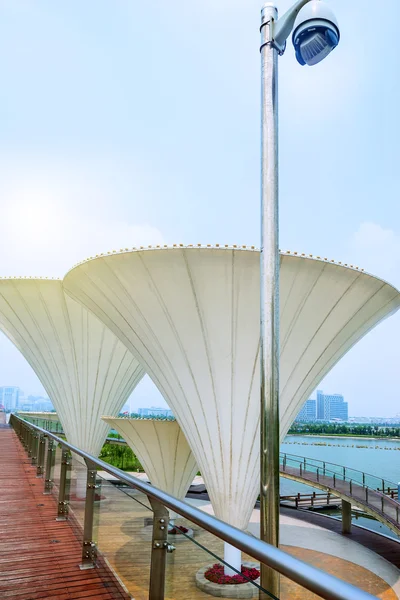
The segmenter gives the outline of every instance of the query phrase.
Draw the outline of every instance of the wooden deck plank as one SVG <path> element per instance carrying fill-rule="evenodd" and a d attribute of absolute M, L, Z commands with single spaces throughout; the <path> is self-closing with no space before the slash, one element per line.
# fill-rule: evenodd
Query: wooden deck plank
<path fill-rule="evenodd" d="M 0 432 L 0 597 L 5 599 L 26 600 L 37 600 L 41 599 L 64 600 L 96 599 L 101 600 L 127 600 L 131 597 L 125 592 L 103 559 L 99 559 L 97 569 L 80 571 L 81 545 L 70 522 L 66 521 L 56 522 L 56 503 L 52 495 L 43 495 L 43 479 L 36 477 L 36 469 L 32 467 L 14 431 L 10 428 L 2 426 Z"/>

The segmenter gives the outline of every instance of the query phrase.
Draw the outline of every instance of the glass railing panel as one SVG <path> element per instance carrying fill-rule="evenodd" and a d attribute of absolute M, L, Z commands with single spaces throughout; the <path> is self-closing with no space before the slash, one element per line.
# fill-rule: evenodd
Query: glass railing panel
<path fill-rule="evenodd" d="M 171 517 L 175 517 L 169 527 L 168 542 L 176 549 L 171 553 L 167 553 L 165 597 L 179 600 L 187 598 L 194 600 L 202 600 L 207 597 L 212 598 L 211 589 L 214 596 L 221 596 L 220 589 L 232 590 L 232 597 L 259 597 L 260 590 L 267 593 L 265 589 L 261 587 L 259 578 L 260 562 L 248 555 L 242 553 L 240 557 L 241 569 L 235 569 L 229 561 L 225 561 L 224 542 L 208 531 L 175 513 L 171 513 Z M 189 498 L 188 502 L 207 512 L 212 512 L 210 502 Z M 249 534 L 259 536 L 259 520 L 255 511 L 249 526 Z M 277 598 L 273 594 L 266 597 Z M 240 589 L 242 596 L 237 595 Z"/>
<path fill-rule="evenodd" d="M 72 458 L 70 453 L 64 451 L 61 445 L 56 443 L 55 458 L 55 462 L 53 470 L 53 483 L 51 492 L 56 502 L 56 515 L 58 519 L 62 519 L 68 516 L 70 496 L 71 476 L 71 466 Z"/>
<path fill-rule="evenodd" d="M 87 488 L 87 469 L 86 464 L 82 458 L 73 453 L 71 458 L 70 481 L 68 503 L 69 501 L 69 518 L 73 526 L 78 539 L 82 539 L 82 535 L 84 520 L 85 504 Z"/>
<path fill-rule="evenodd" d="M 62 453 L 61 446 L 55 442 L 55 452 L 54 459 L 53 476 L 53 480 L 52 493 L 55 498 L 58 499 L 60 480 L 61 465 Z"/>
<path fill-rule="evenodd" d="M 102 486 L 97 488 L 98 495 L 95 504 L 94 529 L 94 540 L 101 555 L 105 557 L 131 595 L 136 600 L 148 600 L 153 514 L 147 496 L 138 491 L 126 486 L 104 471 L 100 471 L 97 476 L 98 484 Z"/>

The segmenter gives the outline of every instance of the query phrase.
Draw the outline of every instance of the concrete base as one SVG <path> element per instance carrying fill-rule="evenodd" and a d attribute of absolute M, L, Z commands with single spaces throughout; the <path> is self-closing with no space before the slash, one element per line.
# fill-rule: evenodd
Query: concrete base
<path fill-rule="evenodd" d="M 79 563 L 79 569 L 82 570 L 87 570 L 92 569 L 96 567 L 96 565 L 92 563 L 88 563 L 88 564 L 81 563 L 80 565 Z"/>
<path fill-rule="evenodd" d="M 215 597 L 232 598 L 259 598 L 259 588 L 254 584 L 249 582 L 241 584 L 227 584 L 223 585 L 212 582 L 205 578 L 204 573 L 216 563 L 211 563 L 199 570 L 196 574 L 196 586 L 204 592 Z M 251 568 L 255 568 L 259 569 L 260 565 L 253 562 L 247 562 L 243 561 L 241 565 Z M 260 579 L 259 578 L 254 582 L 260 586 Z"/>

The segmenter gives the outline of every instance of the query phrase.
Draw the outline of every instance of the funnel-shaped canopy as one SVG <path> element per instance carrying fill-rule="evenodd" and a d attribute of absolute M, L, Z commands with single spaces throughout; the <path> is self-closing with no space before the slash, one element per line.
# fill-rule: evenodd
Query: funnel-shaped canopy
<path fill-rule="evenodd" d="M 72 269 L 64 280 L 65 289 L 100 318 L 140 360 L 172 409 L 191 447 L 205 481 L 216 516 L 241 528 L 246 526 L 259 490 L 259 401 L 260 389 L 259 364 L 259 269 L 260 251 L 229 248 L 177 248 L 123 252 L 89 260 Z M 359 339 L 381 320 L 399 307 L 400 294 L 386 283 L 360 271 L 324 261 L 281 254 L 280 422 L 282 439 L 305 400 L 331 368 Z"/>
<path fill-rule="evenodd" d="M 188 443 L 178 423 L 172 420 L 121 418 L 102 417 L 104 421 L 111 427 L 119 432 L 139 459 L 153 485 L 158 488 L 180 499 L 185 497 L 188 489 L 192 482 L 197 470 L 196 462 Z"/>
<path fill-rule="evenodd" d="M 35 371 L 56 409 L 68 441 L 94 455 L 98 456 L 109 429 L 106 423 L 101 421 L 101 414 L 117 414 L 143 375 L 143 369 L 129 351 L 106 326 L 82 306 L 64 293 L 61 281 L 41 279 L 0 279 L 0 328 L 17 347 Z"/>

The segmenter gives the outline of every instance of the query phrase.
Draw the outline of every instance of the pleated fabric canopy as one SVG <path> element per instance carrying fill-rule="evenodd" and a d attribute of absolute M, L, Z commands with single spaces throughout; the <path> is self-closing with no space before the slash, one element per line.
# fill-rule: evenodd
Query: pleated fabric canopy
<path fill-rule="evenodd" d="M 111 253 L 87 260 L 71 270 L 64 279 L 65 291 L 101 319 L 138 359 L 157 386 L 175 415 L 190 445 L 206 484 L 216 516 L 240 528 L 246 527 L 259 491 L 259 431 L 260 397 L 259 353 L 260 255 L 258 250 L 232 247 L 179 247 L 153 248 Z M 280 268 L 280 315 L 281 327 L 280 350 L 280 423 L 282 440 L 304 402 L 322 379 L 344 354 L 375 325 L 399 308 L 400 296 L 397 290 L 385 282 L 361 271 L 322 260 L 282 254 Z"/>

